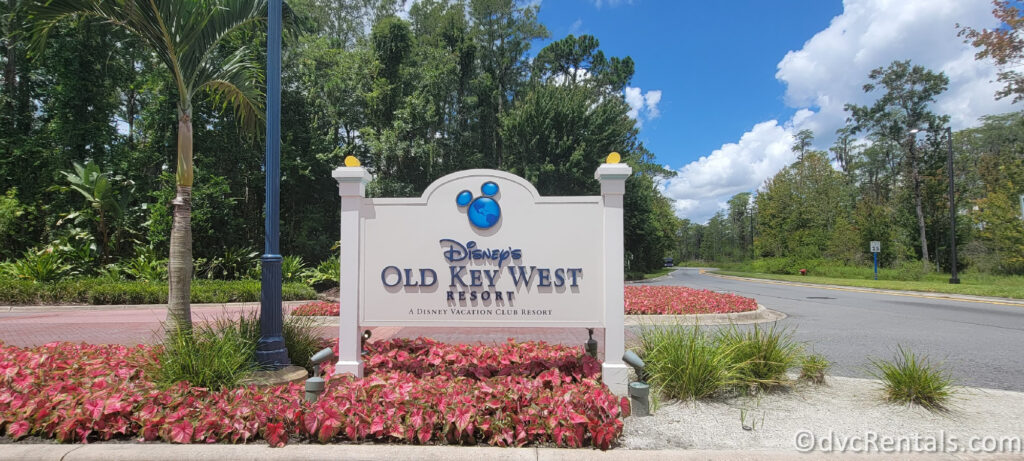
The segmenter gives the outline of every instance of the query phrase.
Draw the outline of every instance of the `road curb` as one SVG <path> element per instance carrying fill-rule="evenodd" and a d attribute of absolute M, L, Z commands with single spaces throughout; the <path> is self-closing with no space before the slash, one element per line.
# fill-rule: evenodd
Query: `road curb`
<path fill-rule="evenodd" d="M 988 297 L 935 292 L 919 291 L 894 290 L 863 287 L 823 284 L 804 282 L 795 282 L 783 280 L 755 278 L 720 274 L 707 270 L 702 270 L 701 274 L 717 278 L 775 284 L 813 288 L 819 288 L 836 290 L 883 294 L 902 296 L 922 297 L 972 302 L 1020 306 L 1024 308 L 1024 300 L 1010 298 Z"/>
<path fill-rule="evenodd" d="M 788 316 L 781 312 L 769 309 L 759 304 L 756 310 L 736 313 L 708 314 L 662 315 L 626 315 L 625 326 L 679 324 L 688 325 L 711 325 L 746 324 L 772 322 L 784 319 Z"/>
<path fill-rule="evenodd" d="M 772 322 L 787 318 L 787 314 L 767 308 L 759 304 L 757 310 L 734 313 L 708 314 L 656 315 L 625 315 L 625 326 L 676 324 L 691 325 L 695 324 L 704 325 L 745 324 Z M 306 316 L 315 322 L 317 326 L 326 327 L 339 325 L 339 316 Z"/>

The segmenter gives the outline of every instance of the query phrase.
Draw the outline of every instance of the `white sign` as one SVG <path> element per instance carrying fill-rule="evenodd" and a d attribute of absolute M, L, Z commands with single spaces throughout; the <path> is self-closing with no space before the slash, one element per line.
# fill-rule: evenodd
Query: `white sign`
<path fill-rule="evenodd" d="M 871 241 L 870 244 L 870 252 L 875 253 L 877 253 L 881 251 L 881 245 L 880 241 Z"/>
<path fill-rule="evenodd" d="M 365 186 L 372 178 L 363 167 L 344 167 L 334 170 L 341 197 L 341 259 L 339 372 L 362 376 L 361 326 L 521 327 L 596 327 L 605 329 L 604 381 L 620 396 L 626 393 L 627 368 L 621 359 L 624 351 L 623 248 L 622 210 L 625 181 L 633 171 L 625 164 L 602 164 L 595 175 L 601 184 L 602 195 L 575 197 L 542 197 L 531 183 L 518 176 L 495 170 L 469 170 L 445 176 L 432 183 L 419 198 L 365 198 Z"/>
<path fill-rule="evenodd" d="M 554 326 L 603 327 L 604 289 L 603 264 L 603 207 L 601 197 L 541 197 L 530 183 L 514 175 L 494 170 L 474 170 L 444 177 L 427 188 L 422 197 L 413 199 L 367 199 L 363 206 L 360 290 L 360 325 L 478 326 L 501 327 Z"/>

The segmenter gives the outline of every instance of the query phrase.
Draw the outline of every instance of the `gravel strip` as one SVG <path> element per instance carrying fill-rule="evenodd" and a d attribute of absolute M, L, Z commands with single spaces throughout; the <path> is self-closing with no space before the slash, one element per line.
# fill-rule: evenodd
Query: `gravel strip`
<path fill-rule="evenodd" d="M 1002 453 L 1024 453 L 1020 444 L 1024 436 L 1024 393 L 976 388 L 958 388 L 947 411 L 934 413 L 920 407 L 885 403 L 879 381 L 830 376 L 825 386 L 799 384 L 795 389 L 771 392 L 757 397 L 732 397 L 705 401 L 663 402 L 651 417 L 630 417 L 626 419 L 622 447 L 626 449 L 781 449 L 797 451 L 797 435 L 805 431 L 814 436 L 812 440 L 805 435 L 802 444 L 811 441 L 817 444 L 816 452 L 822 451 L 823 439 L 837 440 L 850 437 L 905 438 L 912 444 L 917 436 L 925 450 L 928 437 L 947 440 L 945 449 L 937 448 L 932 452 L 973 452 L 967 448 L 970 437 L 990 437 L 1016 439 L 1016 452 L 1003 448 Z M 958 450 L 951 450 L 950 441 L 955 439 Z"/>

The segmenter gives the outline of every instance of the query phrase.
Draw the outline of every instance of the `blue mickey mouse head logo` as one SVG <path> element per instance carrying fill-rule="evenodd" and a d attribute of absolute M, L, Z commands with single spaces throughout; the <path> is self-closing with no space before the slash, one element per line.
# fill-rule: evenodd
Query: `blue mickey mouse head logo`
<path fill-rule="evenodd" d="M 484 183 L 481 187 L 482 196 L 474 198 L 472 193 L 468 190 L 464 190 L 459 193 L 456 198 L 456 202 L 459 207 L 463 207 L 468 206 L 467 212 L 468 218 L 472 225 L 481 229 L 488 229 L 497 224 L 501 216 L 501 210 L 497 201 L 493 198 L 499 191 L 498 185 L 493 182 L 489 181 Z"/>

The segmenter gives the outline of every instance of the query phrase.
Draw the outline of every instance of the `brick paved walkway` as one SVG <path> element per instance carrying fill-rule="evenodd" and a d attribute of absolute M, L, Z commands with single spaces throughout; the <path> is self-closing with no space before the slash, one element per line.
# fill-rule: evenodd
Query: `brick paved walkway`
<path fill-rule="evenodd" d="M 95 344 L 115 343 L 131 345 L 138 344 L 151 344 L 159 342 L 163 334 L 161 323 L 166 319 L 166 310 L 161 306 L 130 308 L 118 307 L 104 308 L 92 307 L 80 309 L 38 309 L 30 311 L 0 312 L 0 340 L 7 344 L 25 347 L 36 346 L 56 341 L 83 342 Z M 371 327 L 373 341 L 399 337 L 412 338 L 423 336 L 444 342 L 474 344 L 479 342 L 487 344 L 506 341 L 509 337 L 521 342 L 531 340 L 571 345 L 584 345 L 588 336 L 585 328 L 464 328 L 412 327 Z M 258 304 L 206 307 L 193 305 L 192 312 L 194 321 L 259 310 Z M 336 338 L 338 334 L 337 326 L 318 327 L 318 333 L 324 338 Z M 597 329 L 594 336 L 603 352 L 603 330 Z"/>

